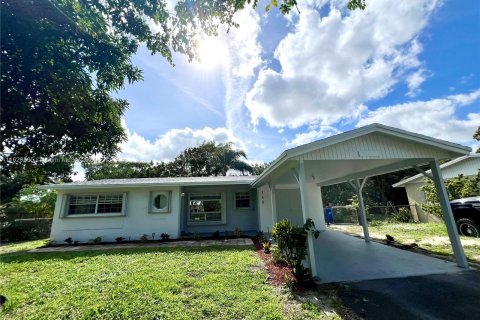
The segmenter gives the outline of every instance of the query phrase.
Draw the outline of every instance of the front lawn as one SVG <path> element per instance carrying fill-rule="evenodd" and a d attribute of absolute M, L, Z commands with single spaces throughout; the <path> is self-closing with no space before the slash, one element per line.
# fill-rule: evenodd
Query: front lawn
<path fill-rule="evenodd" d="M 450 243 L 446 227 L 443 223 L 382 223 L 378 225 L 369 226 L 370 237 L 380 240 L 385 240 L 386 234 L 392 235 L 399 244 L 406 244 L 417 243 L 419 247 L 438 254 L 453 257 L 453 252 Z M 465 237 L 461 236 L 461 241 L 467 258 L 473 262 L 480 263 L 480 238 Z M 335 229 L 363 236 L 363 230 L 361 226 L 355 225 L 331 225 Z"/>
<path fill-rule="evenodd" d="M 5 243 L 1 243 L 0 246 L 0 254 L 10 253 L 31 250 L 39 247 L 44 246 L 48 239 L 39 239 L 41 240 L 25 241 L 19 242 Z"/>
<path fill-rule="evenodd" d="M 190 247 L 186 248 L 165 248 L 110 250 L 106 252 L 91 251 L 63 253 L 10 253 L 0 255 L 0 293 L 8 297 L 9 301 L 0 313 L 0 317 L 8 319 L 197 319 L 340 319 L 334 308 L 328 305 L 328 299 L 318 303 L 316 299 L 294 299 L 283 289 L 264 283 L 267 275 L 255 251 L 249 247 Z"/>

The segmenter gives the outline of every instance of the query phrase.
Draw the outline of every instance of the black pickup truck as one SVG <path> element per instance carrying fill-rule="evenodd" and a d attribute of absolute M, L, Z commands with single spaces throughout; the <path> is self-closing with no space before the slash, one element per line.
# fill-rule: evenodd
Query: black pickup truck
<path fill-rule="evenodd" d="M 465 198 L 453 200 L 450 202 L 456 224 L 460 234 L 466 236 L 476 237 L 480 237 L 480 196 L 476 197 Z"/>

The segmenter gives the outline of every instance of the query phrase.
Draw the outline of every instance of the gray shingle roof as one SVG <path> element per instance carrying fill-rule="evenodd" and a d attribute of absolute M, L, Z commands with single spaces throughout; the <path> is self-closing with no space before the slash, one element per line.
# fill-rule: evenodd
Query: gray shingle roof
<path fill-rule="evenodd" d="M 87 181 L 81 181 L 68 183 L 45 185 L 40 187 L 43 189 L 66 189 L 89 188 L 119 187 L 124 186 L 186 186 L 219 185 L 217 184 L 226 185 L 236 185 L 234 184 L 250 185 L 258 176 L 215 176 L 213 177 L 177 177 L 155 178 L 144 178 L 122 179 L 110 179 Z"/>

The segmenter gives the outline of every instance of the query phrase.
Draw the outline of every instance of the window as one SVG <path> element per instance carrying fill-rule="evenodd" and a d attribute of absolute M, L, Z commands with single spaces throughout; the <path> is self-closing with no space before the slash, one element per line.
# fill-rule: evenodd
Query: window
<path fill-rule="evenodd" d="M 122 194 L 112 194 L 90 195 L 73 195 L 69 196 L 68 206 L 67 211 L 67 215 L 74 215 L 97 214 L 123 214 L 124 204 L 124 200 L 125 194 L 121 193 Z"/>
<path fill-rule="evenodd" d="M 153 213 L 166 213 L 170 212 L 170 198 L 171 192 L 169 191 L 157 191 L 151 193 L 151 197 L 150 212 Z"/>
<path fill-rule="evenodd" d="M 250 192 L 236 192 L 235 195 L 235 208 L 246 209 L 252 208 L 251 207 L 251 205 Z"/>
<path fill-rule="evenodd" d="M 196 223 L 209 223 L 211 224 L 220 223 L 224 224 L 226 219 L 225 210 L 224 193 L 206 193 L 204 194 L 190 194 L 189 201 L 189 223 L 195 224 Z"/>

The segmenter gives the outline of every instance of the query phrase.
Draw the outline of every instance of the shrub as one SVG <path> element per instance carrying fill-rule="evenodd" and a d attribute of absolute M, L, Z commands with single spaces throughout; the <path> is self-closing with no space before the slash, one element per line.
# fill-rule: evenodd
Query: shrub
<path fill-rule="evenodd" d="M 265 237 L 264 232 L 262 231 L 257 231 L 257 232 L 254 238 L 257 242 L 262 243 L 267 240 Z"/>
<path fill-rule="evenodd" d="M 241 236 L 241 232 L 239 228 L 237 227 L 235 227 L 235 232 L 234 230 L 235 234 L 235 235 L 237 238 Z"/>
<path fill-rule="evenodd" d="M 284 261 L 284 259 L 282 253 L 277 246 L 274 246 L 271 250 L 272 257 L 275 263 L 278 263 Z"/>
<path fill-rule="evenodd" d="M 147 234 L 143 234 L 140 238 L 140 241 L 143 242 L 147 242 L 148 240 L 148 236 Z"/>
<path fill-rule="evenodd" d="M 93 242 L 95 244 L 100 244 L 102 242 L 102 238 L 103 237 L 99 236 L 95 238 L 94 237 Z"/>
<path fill-rule="evenodd" d="M 4 222 L 0 224 L 0 239 L 3 241 L 14 241 L 33 240 L 38 239 L 49 236 L 50 232 L 51 224 L 50 220 L 18 220 L 10 222 Z"/>
<path fill-rule="evenodd" d="M 70 237 L 67 238 L 63 241 L 69 245 L 71 245 L 73 243 L 73 239 Z"/>
<path fill-rule="evenodd" d="M 285 260 L 293 269 L 294 273 L 302 271 L 302 262 L 306 256 L 307 252 L 307 232 L 304 228 L 292 225 L 287 219 L 283 219 L 275 224 L 272 230 L 272 236 L 276 243 Z"/>
<path fill-rule="evenodd" d="M 391 218 L 392 221 L 397 222 L 404 223 L 408 223 L 413 222 L 413 218 L 410 211 L 406 208 L 399 208 L 398 212 L 393 214 Z"/>
<path fill-rule="evenodd" d="M 160 236 L 162 241 L 165 241 L 169 239 L 170 237 L 170 235 L 165 233 L 162 233 Z"/>
<path fill-rule="evenodd" d="M 120 236 L 120 237 L 115 238 L 115 241 L 118 243 L 120 243 L 124 241 L 125 239 L 125 238 Z"/>

